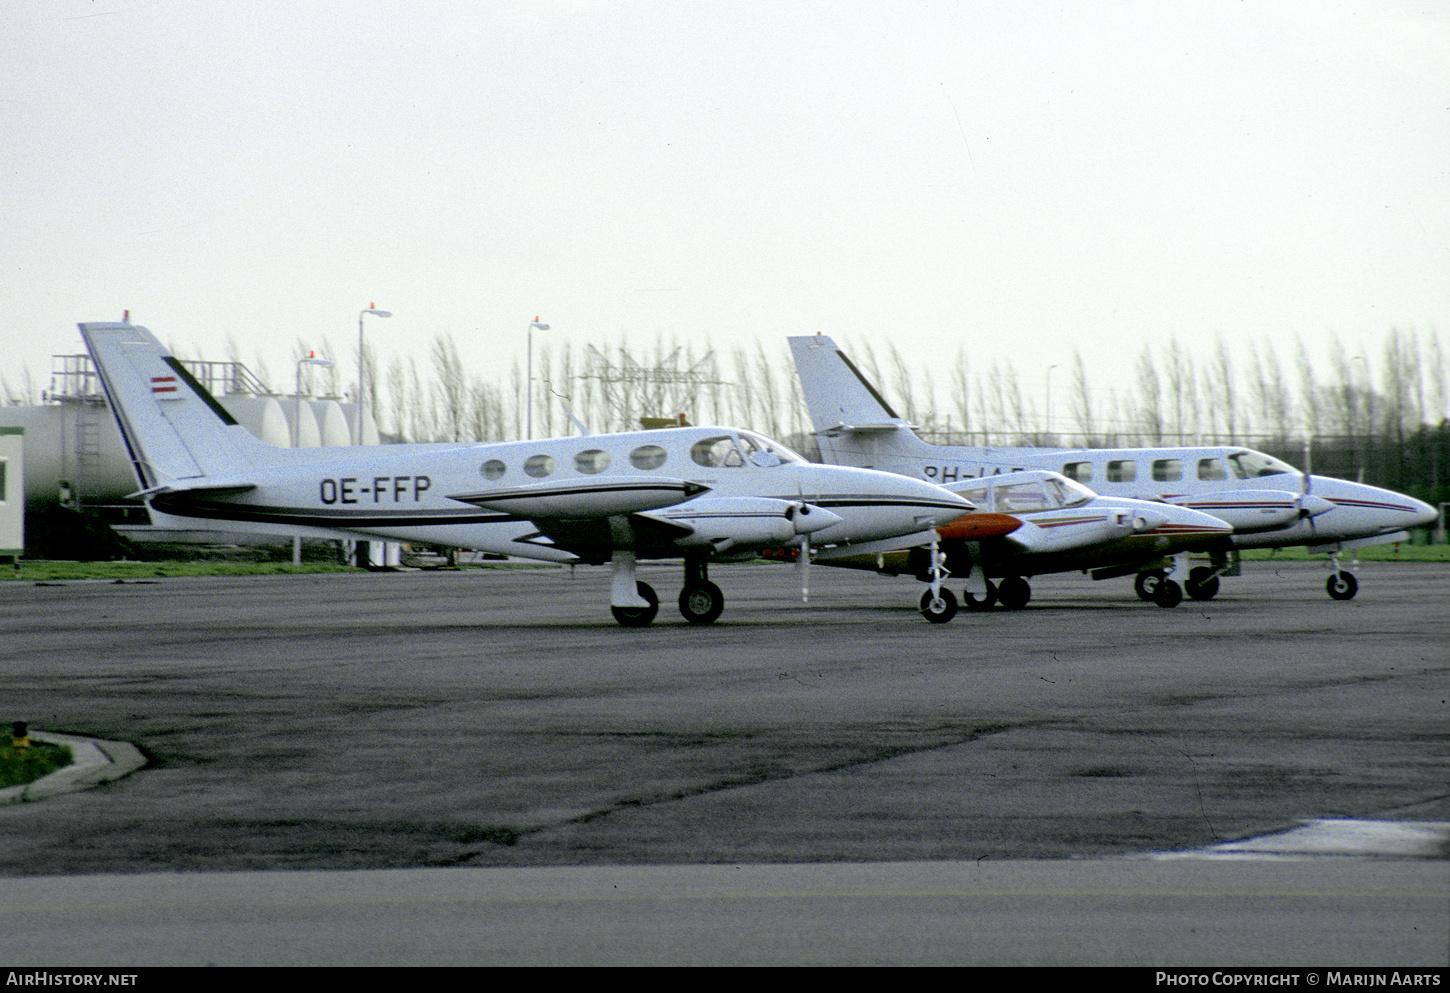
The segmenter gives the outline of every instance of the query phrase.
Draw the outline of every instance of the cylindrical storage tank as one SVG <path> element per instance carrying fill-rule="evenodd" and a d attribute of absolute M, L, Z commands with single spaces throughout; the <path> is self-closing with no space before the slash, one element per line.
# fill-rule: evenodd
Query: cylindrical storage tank
<path fill-rule="evenodd" d="M 376 424 L 370 412 L 364 413 L 361 435 L 360 441 L 357 429 L 357 416 L 358 406 L 355 402 L 338 404 L 349 427 L 349 435 L 352 444 L 371 445 L 379 445 L 379 436 Z"/>
<path fill-rule="evenodd" d="M 257 438 L 269 444 L 281 447 L 291 447 L 290 426 L 279 402 L 275 397 L 230 395 L 220 398 L 221 404 L 238 422 Z"/>
<path fill-rule="evenodd" d="M 282 410 L 290 425 L 290 440 L 294 447 L 304 448 L 317 447 L 321 444 L 320 431 L 313 407 L 313 401 L 297 397 L 282 400 Z"/>
<path fill-rule="evenodd" d="M 71 400 L 63 403 L 34 406 L 0 407 L 0 426 L 24 428 L 25 499 L 28 504 L 54 504 L 64 499 L 91 502 L 108 502 L 122 499 L 141 487 L 109 407 L 100 400 Z"/>
<path fill-rule="evenodd" d="M 320 435 L 319 445 L 327 447 L 347 446 L 351 444 L 351 431 L 347 417 L 338 401 L 334 400 L 314 400 L 312 404 Z"/>

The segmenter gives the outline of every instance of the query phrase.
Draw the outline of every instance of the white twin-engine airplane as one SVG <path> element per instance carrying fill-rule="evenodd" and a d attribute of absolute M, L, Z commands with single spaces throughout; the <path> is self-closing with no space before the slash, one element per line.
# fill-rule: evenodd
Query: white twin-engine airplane
<path fill-rule="evenodd" d="M 1329 553 L 1331 573 L 1325 585 L 1331 598 L 1348 600 L 1357 592 L 1357 579 L 1338 564 L 1339 552 L 1368 545 L 1408 540 L 1407 528 L 1429 524 L 1437 517 L 1434 508 L 1422 501 L 1384 489 L 1335 478 L 1305 474 L 1264 453 L 1233 446 L 1117 449 L 1045 449 L 931 445 L 921 440 L 830 338 L 821 335 L 789 338 L 823 460 L 829 463 L 880 469 L 941 483 L 960 492 L 960 481 L 1027 469 L 1055 470 L 1105 496 L 1130 497 L 1202 511 L 1232 525 L 1233 535 L 1210 550 L 1210 565 L 1191 569 L 1184 585 L 1190 598 L 1210 600 L 1219 589 L 1219 575 L 1236 575 L 1238 549 L 1308 546 L 1311 552 Z M 1154 569 L 1138 573 L 1137 592 L 1144 599 L 1154 599 L 1169 573 Z M 1094 579 L 1125 573 L 1093 571 Z"/>
<path fill-rule="evenodd" d="M 1233 528 L 1211 515 L 1171 504 L 1102 496 L 1050 470 L 1026 470 L 947 484 L 977 507 L 979 511 L 938 529 L 940 564 L 951 575 L 966 579 L 962 602 L 971 610 L 985 610 L 997 603 L 1008 609 L 1021 609 L 1032 598 L 1028 576 L 1089 569 L 1104 577 L 1125 575 L 1162 563 L 1166 557 L 1211 550 L 1226 542 Z M 814 560 L 817 564 L 872 570 L 890 575 L 907 573 L 924 582 L 934 582 L 932 551 L 925 545 L 908 546 L 902 539 L 888 539 L 868 545 L 821 549 Z M 950 620 L 958 609 L 953 593 L 935 584 L 922 595 L 920 610 L 927 619 L 939 624 Z M 1175 607 L 1184 596 L 1178 583 L 1164 577 L 1153 589 L 1150 598 L 1161 607 Z M 1021 522 L 1015 529 L 990 533 L 982 526 L 997 519 Z"/>
<path fill-rule="evenodd" d="M 296 449 L 271 446 L 248 434 L 147 329 L 124 323 L 80 324 L 143 488 L 155 525 L 180 527 L 224 520 L 248 532 L 332 538 L 345 535 L 439 544 L 561 562 L 612 563 L 611 608 L 620 625 L 649 625 L 658 611 L 658 596 L 636 578 L 636 559 L 683 558 L 686 569 L 679 609 L 691 623 L 711 623 L 723 610 L 723 594 L 707 577 L 708 563 L 749 560 L 768 547 L 845 544 L 926 532 L 973 510 L 969 501 L 926 481 L 861 469 L 813 464 L 764 436 L 732 428 L 681 428 L 510 443 L 402 445 Z"/>

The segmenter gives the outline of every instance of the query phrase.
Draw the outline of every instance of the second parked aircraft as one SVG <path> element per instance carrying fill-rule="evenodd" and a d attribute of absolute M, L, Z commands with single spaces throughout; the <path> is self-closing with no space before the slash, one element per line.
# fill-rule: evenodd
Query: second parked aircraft
<path fill-rule="evenodd" d="M 1116 449 L 1062 449 L 931 445 L 921 440 L 829 336 L 819 335 L 789 339 L 823 459 L 828 463 L 882 469 L 958 488 L 962 480 L 1027 469 L 1052 469 L 1105 495 L 1137 498 L 1200 510 L 1233 526 L 1233 536 L 1211 552 L 1210 565 L 1195 568 L 1187 575 L 1186 592 L 1195 599 L 1210 599 L 1219 589 L 1219 576 L 1235 573 L 1238 549 L 1301 546 L 1329 554 L 1331 573 L 1325 585 L 1331 598 L 1353 598 L 1358 582 L 1338 561 L 1339 552 L 1365 545 L 1408 540 L 1407 528 L 1427 525 L 1435 519 L 1434 507 L 1393 491 L 1340 479 L 1306 474 L 1267 454 L 1236 446 Z M 1140 596 L 1150 600 L 1167 575 L 1158 569 L 1140 572 L 1136 585 Z"/>

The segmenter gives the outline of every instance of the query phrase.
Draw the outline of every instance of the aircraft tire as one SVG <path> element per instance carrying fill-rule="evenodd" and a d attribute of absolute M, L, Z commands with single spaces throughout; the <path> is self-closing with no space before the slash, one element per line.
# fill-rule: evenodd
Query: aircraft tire
<path fill-rule="evenodd" d="M 1329 576 L 1326 583 L 1326 589 L 1330 597 L 1336 600 L 1345 601 L 1352 599 L 1357 594 L 1357 581 L 1353 574 L 1346 571 L 1341 571 Z"/>
<path fill-rule="evenodd" d="M 1158 584 L 1165 578 L 1165 574 L 1160 571 L 1147 571 L 1138 573 L 1135 583 L 1135 591 L 1139 599 L 1149 603 L 1154 601 Z"/>
<path fill-rule="evenodd" d="M 611 612 L 618 623 L 625 627 L 644 627 L 649 625 L 654 619 L 658 611 L 658 598 L 653 588 L 643 582 L 637 582 L 637 593 L 649 602 L 649 606 L 640 608 L 611 606 Z"/>
<path fill-rule="evenodd" d="M 1158 583 L 1152 600 L 1161 608 L 1170 608 L 1175 607 L 1183 600 L 1183 591 L 1177 582 L 1165 578 Z"/>
<path fill-rule="evenodd" d="M 1004 608 L 1010 610 L 1018 610 L 1024 608 L 1031 599 L 1031 587 L 1027 580 L 1018 576 L 1012 576 L 1003 579 L 998 585 L 998 598 Z"/>
<path fill-rule="evenodd" d="M 920 603 L 920 610 L 922 614 L 928 621 L 938 624 L 949 622 L 955 615 L 958 609 L 957 599 L 951 591 L 943 586 L 939 590 L 938 599 L 934 601 L 931 590 L 927 588 L 922 597 Z"/>
<path fill-rule="evenodd" d="M 685 585 L 679 596 L 679 609 L 684 618 L 692 624 L 703 625 L 713 623 L 722 613 L 725 605 L 723 594 L 718 586 L 706 579 Z"/>
<path fill-rule="evenodd" d="M 1210 600 L 1219 592 L 1220 585 L 1218 577 L 1210 567 L 1198 567 L 1191 570 L 1185 585 L 1185 591 L 1190 598 L 1197 601 L 1205 601 Z"/>
<path fill-rule="evenodd" d="M 985 611 L 994 606 L 998 600 L 998 591 L 996 585 L 990 581 L 986 582 L 987 589 L 985 595 L 979 595 L 969 590 L 963 590 L 961 602 L 969 611 Z"/>

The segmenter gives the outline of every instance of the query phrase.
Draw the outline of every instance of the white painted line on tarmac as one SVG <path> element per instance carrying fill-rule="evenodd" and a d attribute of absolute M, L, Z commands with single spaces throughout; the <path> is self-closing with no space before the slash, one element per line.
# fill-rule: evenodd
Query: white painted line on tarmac
<path fill-rule="evenodd" d="M 1300 826 L 1286 831 L 1242 840 L 1221 843 L 1190 851 L 1154 854 L 1154 859 L 1273 859 L 1321 856 L 1367 856 L 1409 858 L 1444 858 L 1450 855 L 1450 822 L 1370 820 L 1320 818 L 1303 821 Z"/>

